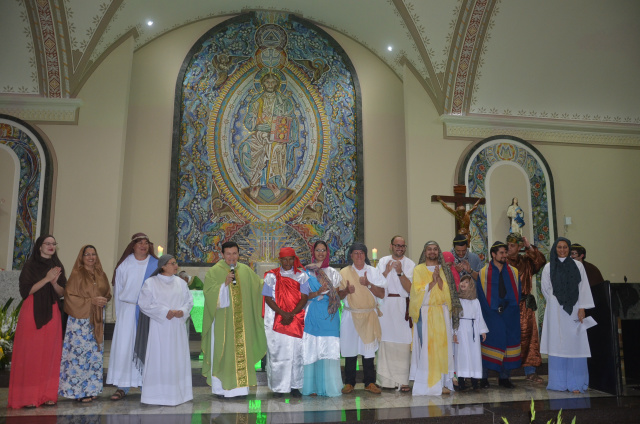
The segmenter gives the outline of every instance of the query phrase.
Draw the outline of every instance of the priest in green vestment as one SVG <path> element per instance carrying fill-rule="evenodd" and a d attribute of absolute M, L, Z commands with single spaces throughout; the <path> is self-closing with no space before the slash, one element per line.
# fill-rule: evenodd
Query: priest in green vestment
<path fill-rule="evenodd" d="M 262 293 L 263 282 L 253 270 L 246 265 L 238 262 L 239 248 L 235 242 L 227 242 L 222 245 L 223 260 L 216 263 L 206 274 L 203 290 L 205 300 L 202 331 L 203 373 L 212 388 L 212 392 L 220 398 L 247 396 L 250 386 L 257 386 L 255 364 L 263 358 L 267 350 L 267 345 L 262 315 Z"/>

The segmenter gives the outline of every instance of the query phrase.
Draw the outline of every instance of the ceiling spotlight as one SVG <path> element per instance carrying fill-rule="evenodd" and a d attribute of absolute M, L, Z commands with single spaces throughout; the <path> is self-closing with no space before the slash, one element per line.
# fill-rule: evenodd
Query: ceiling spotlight
<path fill-rule="evenodd" d="M 148 26 L 152 26 L 154 22 L 152 20 L 148 20 L 147 23 Z"/>
<path fill-rule="evenodd" d="M 387 48 L 388 51 L 392 51 L 393 49 L 393 48 L 390 44 Z"/>

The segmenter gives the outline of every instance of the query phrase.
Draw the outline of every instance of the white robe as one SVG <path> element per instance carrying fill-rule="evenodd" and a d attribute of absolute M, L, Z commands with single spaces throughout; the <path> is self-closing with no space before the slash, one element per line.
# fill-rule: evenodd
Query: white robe
<path fill-rule="evenodd" d="M 336 360 L 340 360 L 340 341 L 339 337 L 327 336 L 315 336 L 305 332 L 303 335 L 303 361 L 304 365 L 309 365 L 321 360 L 329 359 Z M 339 272 L 333 268 L 330 267 L 322 269 L 327 277 L 331 282 L 334 288 L 339 289 L 342 278 Z M 339 320 L 340 318 L 337 312 L 333 319 Z M 304 309 L 307 310 L 311 302 L 308 302 Z M 307 315 L 305 315 L 305 324 L 307 320 Z M 308 271 L 311 273 L 315 273 L 315 271 Z"/>
<path fill-rule="evenodd" d="M 215 376 L 211 376 L 211 385 L 212 393 L 221 396 L 229 398 L 243 396 L 247 396 L 249 393 L 249 387 L 247 386 L 234 388 L 226 391 L 222 386 L 222 381 Z M 230 294 L 229 287 L 225 284 L 221 284 L 219 292 L 217 309 L 226 308 L 230 306 Z M 215 351 L 215 316 L 211 325 L 211 345 L 210 350 L 211 354 L 210 362 L 213 363 L 213 354 Z"/>
<path fill-rule="evenodd" d="M 264 324 L 268 348 L 267 353 L 267 367 L 268 386 L 275 393 L 288 393 L 293 389 L 302 389 L 304 376 L 303 339 L 279 333 L 273 330 L 275 311 L 265 303 Z M 281 268 L 280 272 L 283 277 L 288 277 L 299 282 L 301 286 L 307 282 L 308 278 L 307 274 L 303 272 L 294 273 L 293 269 L 286 271 Z M 270 287 L 275 295 L 276 289 L 276 276 L 272 273 L 266 273 L 263 284 Z"/>
<path fill-rule="evenodd" d="M 343 301 L 345 308 L 342 313 L 340 332 L 340 341 L 341 355 L 344 357 L 353 357 L 361 354 L 365 358 L 374 358 L 380 343 L 376 340 L 368 346 L 365 346 L 355 328 L 351 314 L 347 308 L 349 307 L 347 297 L 344 297 Z M 363 277 L 366 271 L 368 280 L 374 285 L 385 289 L 387 284 L 386 280 L 376 268 L 365 264 L 363 268 L 359 270 L 353 267 L 359 277 Z M 350 284 L 360 284 L 359 281 L 350 281 Z M 381 299 L 375 298 L 378 304 L 382 303 Z M 375 297 L 371 292 L 370 295 Z"/>
<path fill-rule="evenodd" d="M 193 298 L 185 281 L 176 276 L 157 275 L 146 280 L 140 294 L 138 303 L 142 312 L 149 316 L 150 320 L 141 398 L 141 403 L 174 406 L 193 399 L 190 354 L 186 323 L 193 305 Z M 167 319 L 168 310 L 181 310 L 184 316 Z"/>
<path fill-rule="evenodd" d="M 408 385 L 409 381 L 410 362 L 411 356 L 410 347 L 412 340 L 412 331 L 408 322 L 405 318 L 407 310 L 407 301 L 409 294 L 402 285 L 396 269 L 392 268 L 386 277 L 387 284 L 384 301 L 380 307 L 382 314 L 379 318 L 382 333 L 380 346 L 378 352 L 376 371 L 377 375 L 376 383 L 381 386 L 390 388 Z M 402 271 L 408 279 L 412 282 L 415 263 L 406 256 L 399 260 L 402 264 Z M 390 255 L 380 259 L 377 269 L 383 276 L 388 264 L 392 261 L 397 261 Z M 389 293 L 401 296 L 389 297 Z"/>
<path fill-rule="evenodd" d="M 114 292 L 114 299 L 116 311 L 116 322 L 112 340 L 106 383 L 119 387 L 138 387 L 142 385 L 142 375 L 133 363 L 133 353 L 136 334 L 136 306 L 149 260 L 149 255 L 144 261 L 137 261 L 132 253 L 117 268 Z"/>
<path fill-rule="evenodd" d="M 413 340 L 413 347 L 411 359 L 410 380 L 414 380 L 412 392 L 412 396 L 425 395 L 429 395 L 434 396 L 441 395 L 444 386 L 453 392 L 453 383 L 454 367 L 452 341 L 452 327 L 450 317 L 450 313 L 446 305 L 438 306 L 428 306 L 428 303 L 431 291 L 426 290 L 421 308 L 422 320 L 422 338 L 423 344 L 420 346 L 417 323 L 414 323 Z M 442 307 L 444 316 L 448 349 L 448 373 L 442 375 L 440 380 L 430 388 L 428 385 L 428 377 L 429 373 L 428 358 L 428 340 L 429 338 L 427 320 L 429 307 Z M 428 267 L 432 273 L 435 267 Z"/>
<path fill-rule="evenodd" d="M 542 273 L 541 284 L 542 292 L 547 302 L 542 329 L 540 352 L 546 354 L 557 357 L 572 358 L 578 358 L 591 357 L 590 349 L 586 330 L 579 329 L 578 311 L 581 308 L 587 309 L 595 307 L 584 266 L 579 261 L 575 261 L 581 274 L 578 302 L 574 305 L 571 316 L 564 310 L 554 295 L 550 277 L 550 263 L 546 264 Z"/>
<path fill-rule="evenodd" d="M 458 344 L 453 343 L 455 367 L 456 371 L 458 377 L 471 378 L 482 378 L 481 333 L 488 333 L 488 329 L 482 315 L 481 307 L 478 299 L 460 299 L 461 304 L 464 312 L 460 319 L 457 334 Z"/>
<path fill-rule="evenodd" d="M 386 277 L 387 285 L 385 289 L 385 295 L 384 302 L 380 305 L 380 309 L 383 314 L 379 319 L 382 332 L 382 342 L 388 342 L 410 344 L 412 341 L 412 331 L 407 321 L 405 321 L 406 307 L 406 299 L 410 294 L 403 288 L 396 271 L 393 268 Z M 410 258 L 403 257 L 401 261 L 404 274 L 412 282 L 415 264 Z M 386 256 L 380 259 L 377 269 L 382 275 L 387 265 L 392 259 L 392 256 Z M 388 297 L 388 293 L 398 294 L 402 297 Z"/>

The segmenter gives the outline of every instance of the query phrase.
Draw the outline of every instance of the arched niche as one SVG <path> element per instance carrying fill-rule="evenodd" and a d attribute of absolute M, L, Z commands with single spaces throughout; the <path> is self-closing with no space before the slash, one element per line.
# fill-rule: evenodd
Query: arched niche
<path fill-rule="evenodd" d="M 6 115 L 0 115 L 0 148 L 12 158 L 14 165 L 13 175 L 10 182 L 1 186 L 7 193 L 4 204 L 8 205 L 6 209 L 9 232 L 0 231 L 0 243 L 7 248 L 0 250 L 4 255 L 1 259 L 0 264 L 6 263 L 7 269 L 20 270 L 28 257 L 37 236 L 49 232 L 49 224 L 51 197 L 52 168 L 49 152 L 41 136 L 28 124 L 16 118 Z"/>
<path fill-rule="evenodd" d="M 485 260 L 489 257 L 488 251 L 491 244 L 497 240 L 503 241 L 508 231 L 508 226 L 501 232 L 491 228 L 497 215 L 494 210 L 499 207 L 506 212 L 508 205 L 504 203 L 504 197 L 512 197 L 519 192 L 524 203 L 526 227 L 524 235 L 530 234 L 531 240 L 547 258 L 549 250 L 556 237 L 556 222 L 553 178 L 550 168 L 541 153 L 530 144 L 523 140 L 512 136 L 498 135 L 480 141 L 471 147 L 457 168 L 458 184 L 466 185 L 468 196 L 487 198 L 487 205 L 481 205 L 472 216 L 470 229 L 471 237 L 471 249 Z M 505 166 L 511 167 L 511 170 L 521 176 L 505 184 L 492 184 L 492 178 L 500 178 Z M 503 190 L 510 190 L 509 194 L 501 193 L 491 193 L 492 186 L 496 190 L 498 186 Z M 516 185 L 519 180 L 524 186 Z M 499 198 L 494 202 L 491 197 Z"/>

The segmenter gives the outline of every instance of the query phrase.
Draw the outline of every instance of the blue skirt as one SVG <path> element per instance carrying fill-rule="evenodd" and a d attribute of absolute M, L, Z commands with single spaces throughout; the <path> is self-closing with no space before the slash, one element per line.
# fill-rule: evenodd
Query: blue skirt
<path fill-rule="evenodd" d="M 304 380 L 302 392 L 303 395 L 310 395 L 314 393 L 320 396 L 335 397 L 341 395 L 342 385 L 342 379 L 339 359 L 324 359 L 308 365 L 304 365 Z"/>
<path fill-rule="evenodd" d="M 558 391 L 579 391 L 583 394 L 588 388 L 589 382 L 589 378 L 587 362 L 587 358 L 568 358 L 553 356 L 549 355 L 548 366 L 548 375 L 549 379 L 547 389 Z"/>

